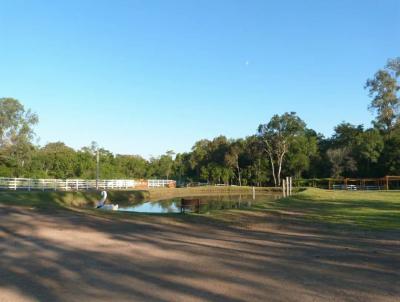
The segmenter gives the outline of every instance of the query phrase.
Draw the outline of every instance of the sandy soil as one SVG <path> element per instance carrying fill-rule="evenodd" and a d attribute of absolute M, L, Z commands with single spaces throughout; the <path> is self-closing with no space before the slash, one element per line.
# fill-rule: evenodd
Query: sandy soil
<path fill-rule="evenodd" d="M 400 301 L 400 232 L 359 232 L 334 230 L 285 218 L 255 213 L 243 220 L 240 227 L 214 224 L 207 218 L 188 219 L 165 217 L 136 217 L 132 219 L 112 219 L 68 211 L 60 211 L 55 214 L 41 212 L 31 209 L 0 206 L 0 301 L 225 301 Z"/>

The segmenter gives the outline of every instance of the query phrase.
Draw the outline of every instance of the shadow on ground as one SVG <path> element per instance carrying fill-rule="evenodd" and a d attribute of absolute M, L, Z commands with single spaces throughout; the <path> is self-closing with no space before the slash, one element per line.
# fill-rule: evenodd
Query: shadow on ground
<path fill-rule="evenodd" d="M 138 216 L 114 219 L 61 210 L 52 215 L 31 209 L 0 206 L 0 300 L 43 301 L 272 301 L 397 301 L 400 294 L 400 250 L 399 233 L 369 232 L 365 234 L 318 228 L 308 224 L 298 224 L 275 216 L 261 215 L 245 228 L 214 224 L 204 217 L 197 217 L 191 221 L 179 217 Z"/>

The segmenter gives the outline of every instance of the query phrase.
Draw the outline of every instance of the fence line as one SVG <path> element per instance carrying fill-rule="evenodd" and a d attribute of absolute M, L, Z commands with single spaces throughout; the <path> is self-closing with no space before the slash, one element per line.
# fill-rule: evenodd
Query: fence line
<path fill-rule="evenodd" d="M 63 191 L 80 191 L 96 189 L 96 180 L 70 179 L 42 179 L 20 178 L 0 178 L 0 190 L 25 190 L 29 191 L 34 190 L 39 190 L 46 191 L 44 190 Z M 171 180 L 160 180 L 156 179 L 146 180 L 129 180 L 124 179 L 120 180 L 98 180 L 98 189 L 109 190 L 117 190 L 145 188 L 168 187 L 175 187 L 175 181 Z"/>
<path fill-rule="evenodd" d="M 150 179 L 146 182 L 148 182 L 148 186 L 149 188 L 162 187 L 166 187 L 170 186 L 170 185 L 172 181 L 170 180 L 154 179 Z M 176 182 L 174 181 L 173 181 L 174 183 Z"/>
<path fill-rule="evenodd" d="M 299 179 L 295 180 L 296 186 L 309 186 L 322 188 L 332 190 L 330 189 L 337 190 L 396 190 L 400 189 L 400 176 L 387 175 L 383 177 L 377 178 L 350 178 L 336 179 L 332 178 L 312 179 Z"/>

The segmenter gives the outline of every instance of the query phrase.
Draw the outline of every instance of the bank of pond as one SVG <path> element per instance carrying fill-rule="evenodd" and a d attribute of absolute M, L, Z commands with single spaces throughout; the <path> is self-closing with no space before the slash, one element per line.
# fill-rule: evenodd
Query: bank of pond
<path fill-rule="evenodd" d="M 264 202 L 279 199 L 281 194 L 263 194 L 254 196 L 250 194 L 237 194 L 233 195 L 229 194 L 214 195 L 196 196 L 177 197 L 173 198 L 149 201 L 147 201 L 131 205 L 119 204 L 118 211 L 144 213 L 187 213 L 191 212 L 200 213 L 207 213 L 214 210 L 235 209 L 240 209 L 249 208 L 253 205 Z"/>
<path fill-rule="evenodd" d="M 274 200 L 281 197 L 281 193 L 274 188 L 257 188 L 254 190 L 250 187 L 217 188 L 213 187 L 205 188 L 164 189 L 152 190 L 133 190 L 107 191 L 107 199 L 105 204 L 119 204 L 118 210 L 126 212 L 151 213 L 186 213 L 190 212 L 205 213 L 214 210 L 219 210 L 237 208 L 248 208 L 258 203 Z M 52 209 L 69 207 L 96 208 L 101 197 L 100 191 L 80 191 L 76 192 L 70 191 L 0 191 L 0 203 L 5 204 L 33 207 L 39 209 Z"/>

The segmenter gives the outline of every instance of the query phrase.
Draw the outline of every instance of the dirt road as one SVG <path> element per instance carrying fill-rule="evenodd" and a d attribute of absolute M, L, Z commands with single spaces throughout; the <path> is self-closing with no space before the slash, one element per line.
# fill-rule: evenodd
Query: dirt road
<path fill-rule="evenodd" d="M 207 218 L 185 219 L 159 216 L 112 219 L 67 211 L 59 211 L 55 214 L 45 213 L 31 209 L 0 206 L 0 301 L 203 301 L 400 301 L 400 233 L 365 233 L 333 230 L 309 224 L 293 222 L 289 219 L 257 213 L 247 218 L 246 227 L 238 227 L 214 224 Z"/>

